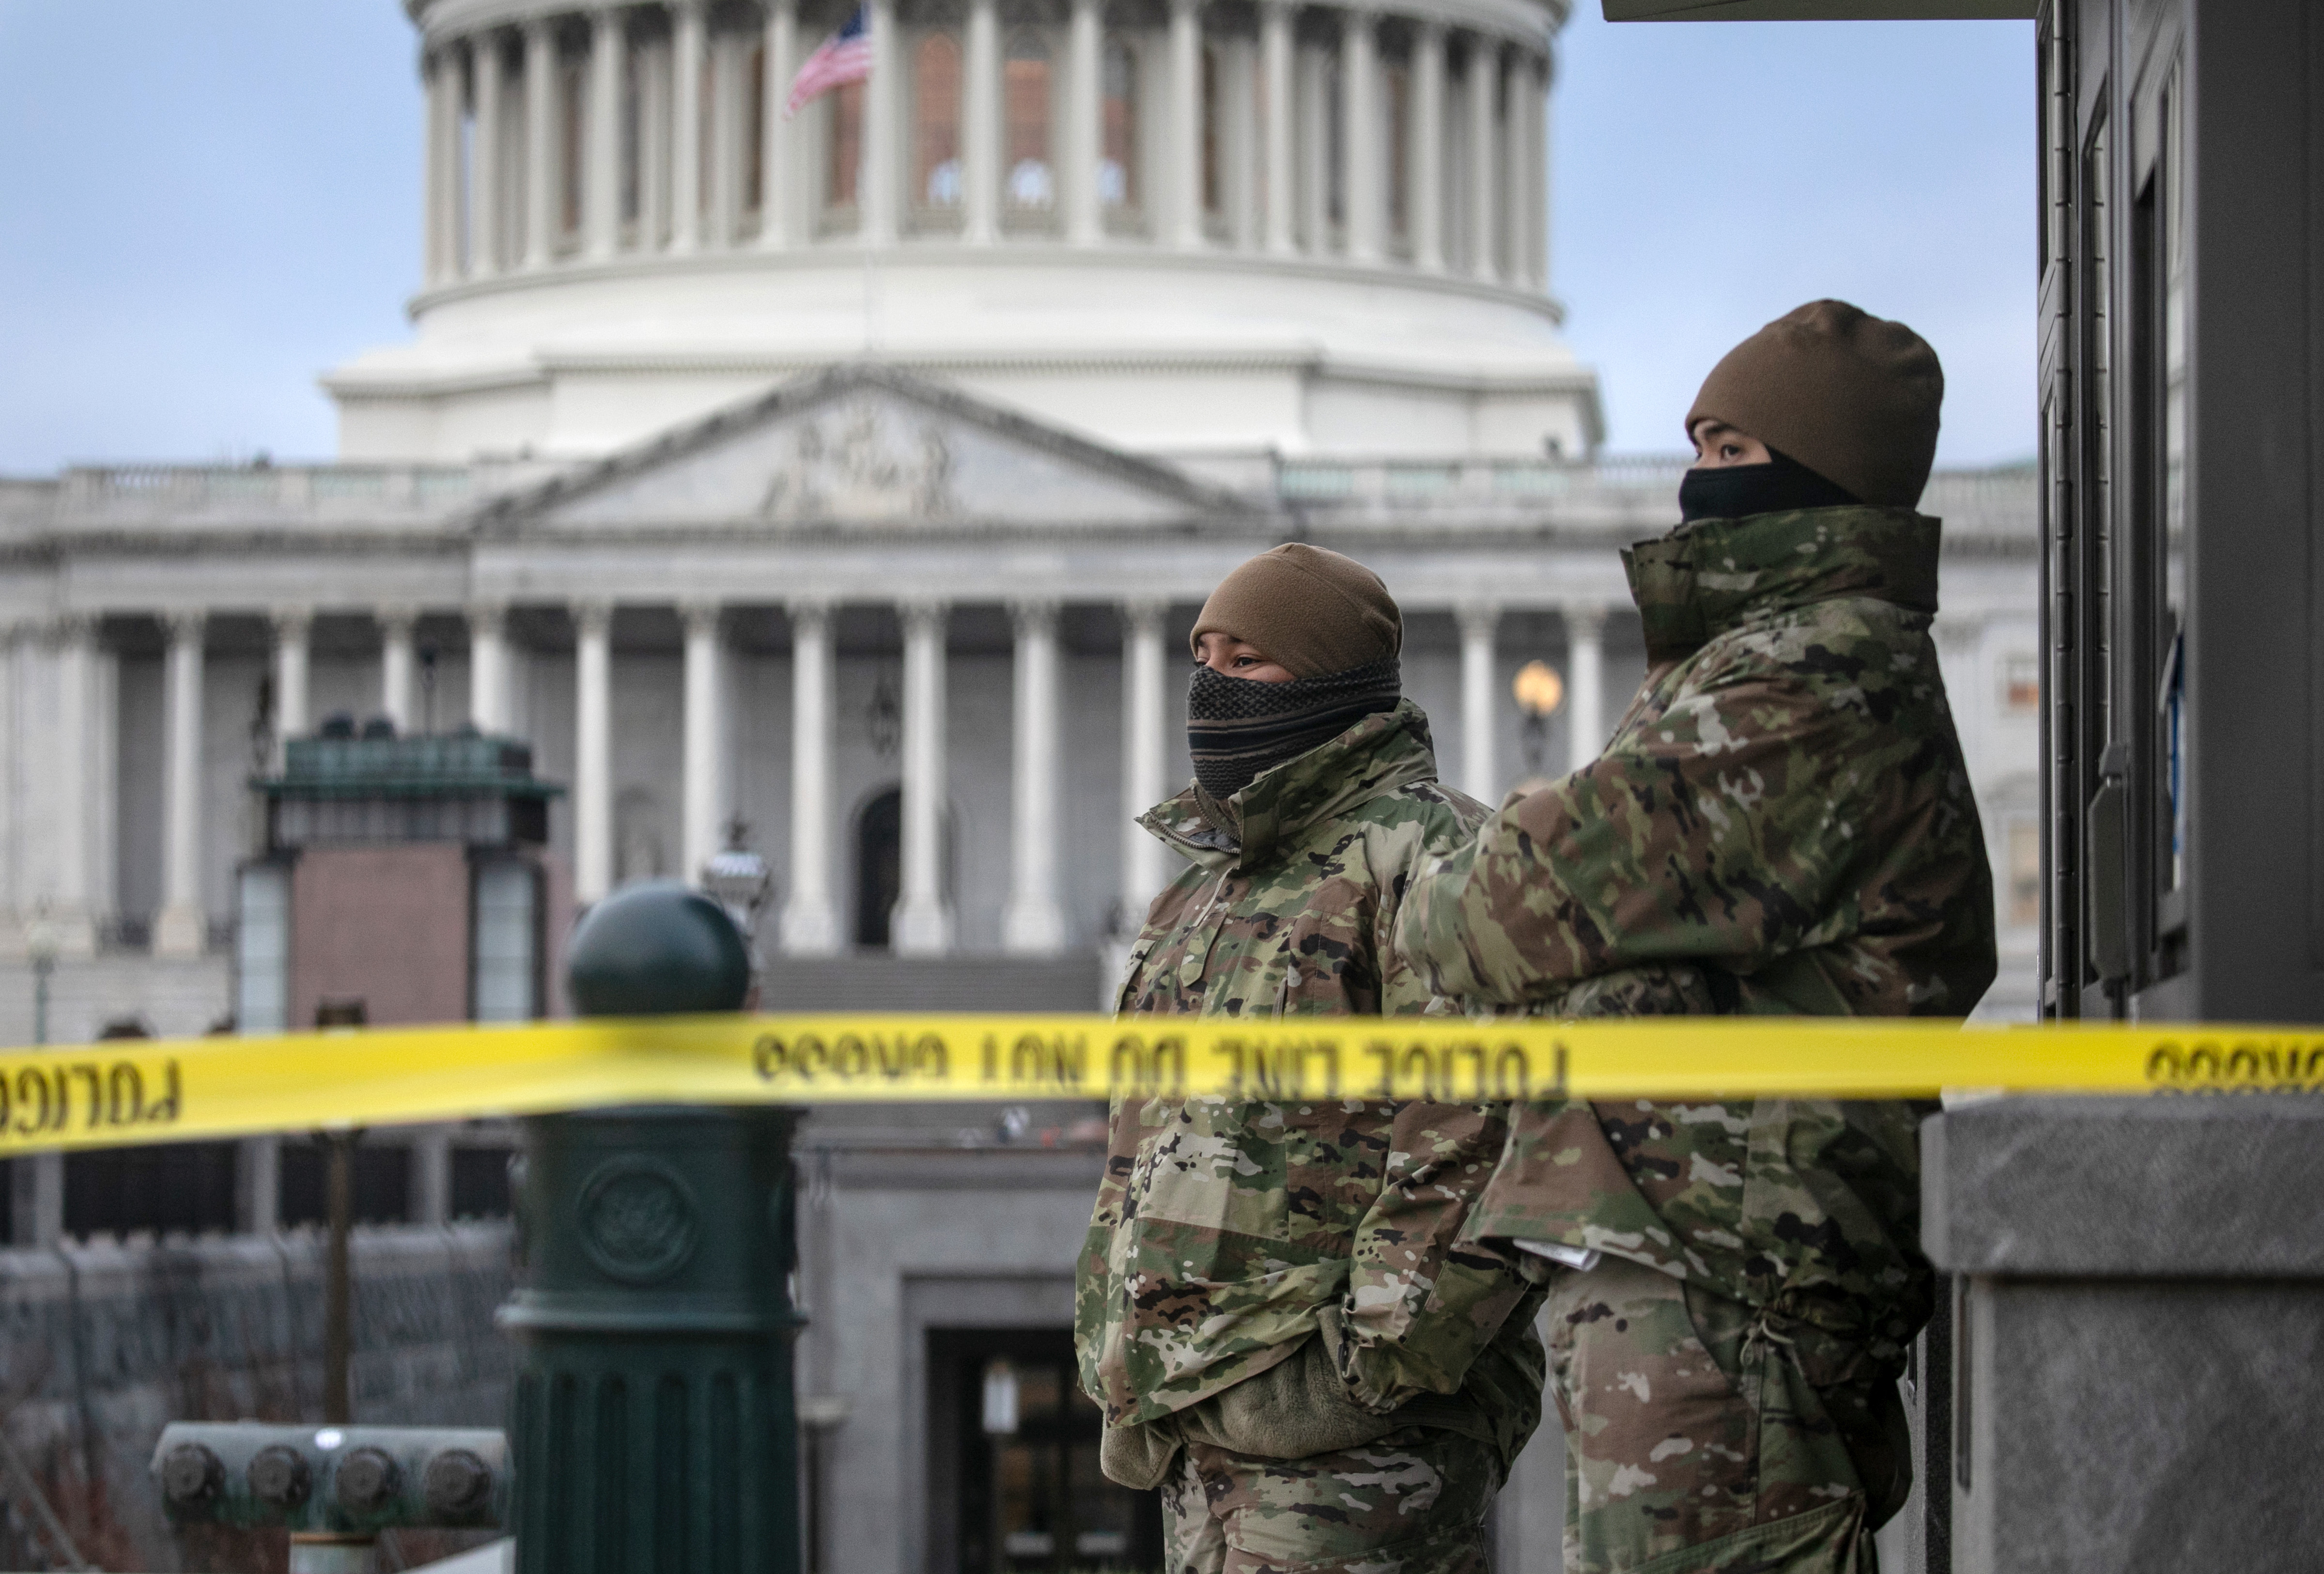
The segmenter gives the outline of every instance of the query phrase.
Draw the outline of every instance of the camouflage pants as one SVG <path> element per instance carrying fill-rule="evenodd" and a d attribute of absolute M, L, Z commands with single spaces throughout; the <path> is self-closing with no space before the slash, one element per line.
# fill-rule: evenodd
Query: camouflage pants
<path fill-rule="evenodd" d="M 1290 1460 L 1268 1460 L 1192 1442 L 1162 1487 L 1167 1574 L 1489 1574 L 1482 1522 L 1503 1480 L 1503 1465 L 1490 1445 L 1449 1431 L 1408 1426 L 1358 1449 Z"/>
<path fill-rule="evenodd" d="M 1588 1273 L 1561 1271 L 1552 1282 L 1545 1308 L 1553 1392 L 1564 1421 L 1567 1443 L 1566 1574 L 1877 1574 L 1871 1529 L 1901 1505 L 1910 1482 L 1909 1440 L 1896 1432 L 1903 1415 L 1871 1385 L 1819 1389 L 1810 1384 L 1781 1343 L 1756 1331 L 1750 1307 L 1694 1291 L 1657 1271 L 1610 1257 Z"/>

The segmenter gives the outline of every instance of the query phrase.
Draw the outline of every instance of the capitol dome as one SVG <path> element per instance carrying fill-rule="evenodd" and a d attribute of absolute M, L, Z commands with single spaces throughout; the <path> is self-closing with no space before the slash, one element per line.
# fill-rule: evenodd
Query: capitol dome
<path fill-rule="evenodd" d="M 1596 383 L 1559 337 L 1560 307 L 1548 292 L 1546 102 L 1566 0 L 1402 0 L 1350 5 L 1230 0 L 864 0 L 872 71 L 784 112 L 799 65 L 853 13 L 853 0 L 672 0 L 622 5 L 558 0 L 407 0 L 420 33 L 427 96 L 426 267 L 410 343 L 370 351 L 329 375 L 347 461 L 598 458 L 811 370 L 869 358 L 914 370 L 1101 441 L 1157 456 L 1588 457 L 1600 432 Z"/>

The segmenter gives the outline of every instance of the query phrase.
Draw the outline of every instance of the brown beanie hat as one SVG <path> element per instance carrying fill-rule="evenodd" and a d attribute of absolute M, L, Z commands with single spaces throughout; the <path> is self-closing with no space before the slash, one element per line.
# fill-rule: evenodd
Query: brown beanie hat
<path fill-rule="evenodd" d="M 1711 372 L 1685 420 L 1690 441 L 1698 421 L 1715 418 L 1792 458 L 1868 504 L 1911 507 L 1918 503 L 1933 462 L 1943 384 L 1939 359 L 1928 344 L 1904 324 L 1877 319 L 1841 301 L 1823 300 L 1809 303 L 1766 326 L 1727 354 Z"/>
<path fill-rule="evenodd" d="M 1239 566 L 1213 590 L 1194 623 L 1189 643 L 1199 658 L 1201 635 L 1215 632 L 1250 644 L 1300 680 L 1344 671 L 1399 654 L 1402 624 L 1398 607 L 1378 576 L 1351 557 L 1295 542 L 1279 546 Z"/>

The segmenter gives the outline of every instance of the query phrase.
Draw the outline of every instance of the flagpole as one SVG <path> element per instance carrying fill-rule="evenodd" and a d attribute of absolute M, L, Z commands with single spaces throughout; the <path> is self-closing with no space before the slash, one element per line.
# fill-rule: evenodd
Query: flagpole
<path fill-rule="evenodd" d="M 788 119 L 807 103 L 848 82 L 863 84 L 859 99 L 859 162 L 856 183 L 858 243 L 862 252 L 862 355 L 868 359 L 879 354 L 881 339 L 881 283 L 875 247 L 883 227 L 874 226 L 874 208 L 888 184 L 874 165 L 874 154 L 887 151 L 884 135 L 875 134 L 874 122 L 881 106 L 871 81 L 875 59 L 873 0 L 861 0 L 844 25 L 817 46 L 793 78 L 783 114 Z"/>

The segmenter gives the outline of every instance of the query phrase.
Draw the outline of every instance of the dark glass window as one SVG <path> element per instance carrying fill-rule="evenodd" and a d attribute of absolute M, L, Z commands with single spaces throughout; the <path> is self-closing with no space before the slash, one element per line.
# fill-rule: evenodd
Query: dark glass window
<path fill-rule="evenodd" d="M 352 1215 L 355 1223 L 401 1223 L 410 1219 L 410 1150 L 401 1145 L 367 1146 L 358 1143 L 354 1151 Z M 285 1227 L 327 1224 L 327 1200 L 324 1149 L 311 1142 L 284 1143 L 280 1154 L 281 1221 Z"/>
<path fill-rule="evenodd" d="M 1101 1412 L 1076 1385 L 1071 1329 L 933 1329 L 929 1332 L 931 1532 L 953 1551 L 956 1574 L 1033 1574 L 1039 1571 L 1157 1569 L 1162 1562 L 1159 1494 L 1130 1491 L 1106 1480 L 1098 1467 Z"/>
<path fill-rule="evenodd" d="M 512 1150 L 498 1147 L 455 1148 L 451 1151 L 450 1213 L 455 1219 L 506 1218 L 512 1213 L 510 1167 Z"/>
<path fill-rule="evenodd" d="M 65 1162 L 65 1231 L 75 1236 L 151 1231 L 159 1234 L 233 1230 L 235 1224 L 235 1144 L 229 1141 L 153 1145 L 68 1153 Z"/>

